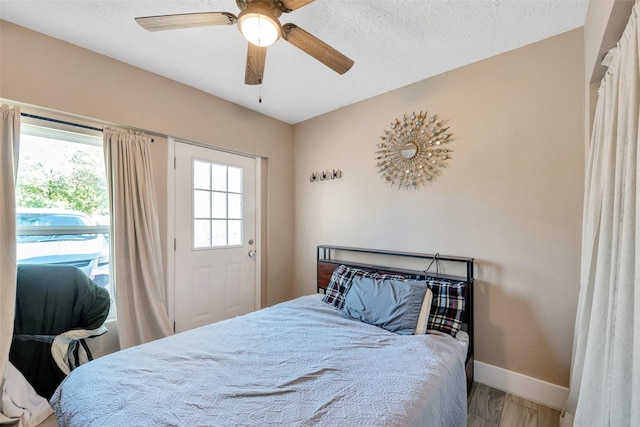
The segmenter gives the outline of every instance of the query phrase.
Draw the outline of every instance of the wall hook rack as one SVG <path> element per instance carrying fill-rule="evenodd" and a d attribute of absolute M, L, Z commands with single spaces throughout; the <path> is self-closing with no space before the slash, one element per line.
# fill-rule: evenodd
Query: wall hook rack
<path fill-rule="evenodd" d="M 331 179 L 331 180 L 338 179 L 342 177 L 342 171 L 339 169 L 333 169 L 332 171 L 312 172 L 310 178 L 310 182 L 323 181 Z"/>

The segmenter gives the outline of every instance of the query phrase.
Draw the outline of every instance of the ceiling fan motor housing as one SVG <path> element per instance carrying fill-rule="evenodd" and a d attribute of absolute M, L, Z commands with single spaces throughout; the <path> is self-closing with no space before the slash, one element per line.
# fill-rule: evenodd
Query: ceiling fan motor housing
<path fill-rule="evenodd" d="M 237 0 L 237 4 L 241 9 L 238 19 L 238 27 L 240 31 L 247 39 L 252 44 L 262 47 L 271 45 L 282 36 L 282 29 L 278 18 L 283 12 L 276 7 L 275 2 L 256 0 L 248 2 Z"/>

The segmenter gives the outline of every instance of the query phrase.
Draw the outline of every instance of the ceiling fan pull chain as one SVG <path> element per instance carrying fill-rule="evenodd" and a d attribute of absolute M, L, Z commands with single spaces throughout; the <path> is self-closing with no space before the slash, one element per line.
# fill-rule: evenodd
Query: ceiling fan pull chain
<path fill-rule="evenodd" d="M 261 91 L 262 85 L 262 80 L 260 77 L 259 82 L 259 103 L 262 103 Z"/>

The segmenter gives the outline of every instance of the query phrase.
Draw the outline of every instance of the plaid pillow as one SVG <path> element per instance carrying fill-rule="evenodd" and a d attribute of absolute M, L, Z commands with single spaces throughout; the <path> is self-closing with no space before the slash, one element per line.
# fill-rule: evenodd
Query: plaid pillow
<path fill-rule="evenodd" d="M 377 273 L 364 270 L 343 265 L 339 265 L 334 271 L 327 287 L 323 301 L 336 307 L 341 310 L 343 309 L 346 295 L 349 291 L 353 280 L 356 276 L 374 278 L 396 280 L 407 280 L 406 276 L 386 274 Z"/>
<path fill-rule="evenodd" d="M 465 307 L 464 293 L 466 284 L 462 282 L 430 281 L 426 284 L 433 291 L 433 296 L 431 310 L 428 321 L 427 329 L 435 330 L 443 332 L 455 337 L 462 326 L 462 318 Z"/>

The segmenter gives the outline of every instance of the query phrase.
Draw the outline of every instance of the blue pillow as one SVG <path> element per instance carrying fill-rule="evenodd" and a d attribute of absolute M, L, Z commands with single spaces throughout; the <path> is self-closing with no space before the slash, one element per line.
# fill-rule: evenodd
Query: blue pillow
<path fill-rule="evenodd" d="M 403 335 L 409 335 L 414 334 L 427 287 L 425 281 L 411 280 L 384 279 L 358 276 L 353 278 L 350 289 L 345 297 L 345 302 L 342 311 L 347 316 L 385 329 Z"/>
<path fill-rule="evenodd" d="M 354 277 L 364 277 L 386 279 L 396 279 L 400 280 L 405 279 L 405 276 L 379 273 L 346 266 L 342 264 L 336 268 L 332 274 L 330 281 L 325 291 L 323 301 L 341 310 L 344 306 L 345 297 L 349 290 Z"/>

